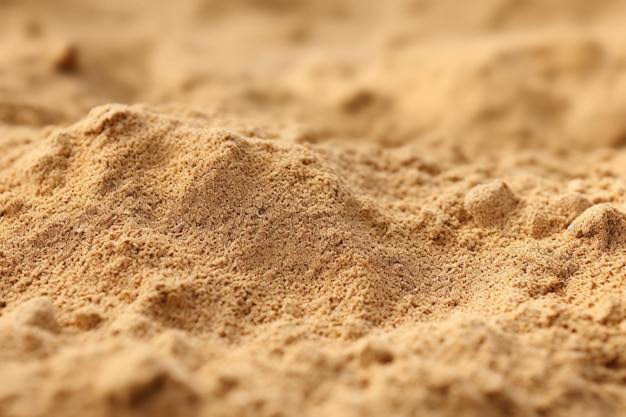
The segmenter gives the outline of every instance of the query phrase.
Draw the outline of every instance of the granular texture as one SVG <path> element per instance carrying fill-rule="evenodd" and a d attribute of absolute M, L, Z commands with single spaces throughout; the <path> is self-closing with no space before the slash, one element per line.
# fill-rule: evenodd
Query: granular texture
<path fill-rule="evenodd" d="M 467 416 L 618 416 L 626 414 L 626 93 L 625 4 L 619 1 L 491 1 L 473 5 L 451 1 L 217 1 L 59 2 L 0 1 L 0 416 Z"/>

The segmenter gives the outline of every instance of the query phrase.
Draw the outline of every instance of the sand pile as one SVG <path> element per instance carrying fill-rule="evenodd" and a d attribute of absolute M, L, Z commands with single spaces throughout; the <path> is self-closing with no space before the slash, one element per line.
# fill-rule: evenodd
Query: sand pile
<path fill-rule="evenodd" d="M 0 346 L 0 416 L 270 416 L 321 415 L 616 416 L 626 413 L 626 152 L 626 83 L 622 2 L 490 1 L 478 6 L 449 1 L 338 2 L 312 1 L 170 2 L 48 2 L 0 0 Z"/>

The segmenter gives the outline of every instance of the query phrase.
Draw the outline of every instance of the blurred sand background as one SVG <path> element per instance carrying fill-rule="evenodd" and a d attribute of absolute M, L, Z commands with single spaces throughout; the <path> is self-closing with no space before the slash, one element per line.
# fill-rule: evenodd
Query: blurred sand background
<path fill-rule="evenodd" d="M 614 0 L 491 0 L 463 2 L 449 0 L 337 1 L 324 0 L 156 1 L 0 0 L 0 416 L 381 416 L 616 416 L 626 414 L 626 2 Z"/>

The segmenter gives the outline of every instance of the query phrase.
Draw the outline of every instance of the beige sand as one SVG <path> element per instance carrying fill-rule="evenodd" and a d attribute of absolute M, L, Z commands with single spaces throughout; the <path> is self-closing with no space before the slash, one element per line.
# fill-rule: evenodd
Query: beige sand
<path fill-rule="evenodd" d="M 462 2 L 453 0 L 335 1 L 166 1 L 0 0 L 0 416 L 617 416 L 626 414 L 626 2 L 605 0 L 497 0 Z"/>

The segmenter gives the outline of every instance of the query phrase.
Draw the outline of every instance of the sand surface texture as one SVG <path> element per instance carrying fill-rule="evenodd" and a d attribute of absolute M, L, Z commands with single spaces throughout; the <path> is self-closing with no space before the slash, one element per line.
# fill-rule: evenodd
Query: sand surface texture
<path fill-rule="evenodd" d="M 605 0 L 491 0 L 468 2 L 449 0 L 337 1 L 330 0 L 164 1 L 0 0 L 0 416 L 466 416 L 624 416 L 626 409 L 626 2 Z"/>

